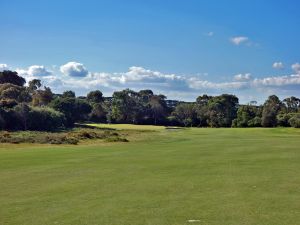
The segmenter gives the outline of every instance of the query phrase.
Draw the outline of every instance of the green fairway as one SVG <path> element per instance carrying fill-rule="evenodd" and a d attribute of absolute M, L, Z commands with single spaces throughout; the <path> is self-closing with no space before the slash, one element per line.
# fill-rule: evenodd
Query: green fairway
<path fill-rule="evenodd" d="M 155 131 L 145 131 L 142 138 L 125 143 L 92 143 L 76 146 L 34 145 L 0 145 L 0 225 L 148 225 L 182 225 L 186 224 L 215 225 L 300 225 L 300 129 L 283 128 L 265 129 L 261 128 L 243 129 L 224 128 L 220 129 L 199 128 L 171 130 L 155 127 Z M 122 125 L 128 128 L 133 128 L 128 125 Z"/>
<path fill-rule="evenodd" d="M 166 128 L 163 126 L 145 125 L 141 125 L 123 124 L 87 124 L 87 125 L 96 127 L 101 128 L 107 128 L 121 130 L 161 130 Z"/>

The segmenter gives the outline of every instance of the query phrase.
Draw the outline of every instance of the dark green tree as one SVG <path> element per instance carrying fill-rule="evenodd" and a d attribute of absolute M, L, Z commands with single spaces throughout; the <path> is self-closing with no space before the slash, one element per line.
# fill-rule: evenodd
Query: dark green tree
<path fill-rule="evenodd" d="M 104 98 L 103 100 L 103 95 L 101 91 L 97 90 L 96 91 L 92 91 L 87 94 L 87 101 L 93 104 L 94 103 L 99 103 L 103 102 Z"/>
<path fill-rule="evenodd" d="M 276 95 L 271 95 L 273 96 L 269 96 L 263 106 L 262 117 L 262 126 L 265 127 L 273 127 L 277 126 L 277 115 L 283 107 L 283 105 L 282 103 Z"/>
<path fill-rule="evenodd" d="M 64 92 L 63 93 L 61 97 L 64 98 L 75 98 L 76 96 L 74 91 L 69 90 Z"/>
<path fill-rule="evenodd" d="M 0 72 L 0 84 L 9 83 L 19 86 L 25 86 L 23 85 L 27 82 L 26 81 L 23 77 L 20 76 L 19 77 L 17 72 L 9 71 L 10 70 L 6 70 L 2 72 Z"/>

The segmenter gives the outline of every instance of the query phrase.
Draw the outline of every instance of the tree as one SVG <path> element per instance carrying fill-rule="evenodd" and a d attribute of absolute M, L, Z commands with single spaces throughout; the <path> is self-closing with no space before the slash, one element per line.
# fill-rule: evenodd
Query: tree
<path fill-rule="evenodd" d="M 87 101 L 91 103 L 99 103 L 103 102 L 103 95 L 101 91 L 97 90 L 96 91 L 92 91 L 87 94 Z"/>
<path fill-rule="evenodd" d="M 151 109 L 152 115 L 152 117 L 154 121 L 154 125 L 157 125 L 158 122 L 162 122 L 165 118 L 167 114 L 168 110 L 165 100 L 167 98 L 163 95 L 153 95 L 149 97 L 151 98 L 150 99 L 149 104 Z"/>
<path fill-rule="evenodd" d="M 107 113 L 105 109 L 101 103 L 97 103 L 93 104 L 92 110 L 90 114 L 89 115 L 89 120 L 96 122 L 106 122 L 106 117 Z"/>
<path fill-rule="evenodd" d="M 259 125 L 260 127 L 260 124 L 257 124 L 258 120 L 258 119 L 260 116 L 260 112 L 259 107 L 251 105 L 240 105 L 237 112 L 237 118 L 233 120 L 233 122 L 232 126 L 235 127 L 251 127 Z"/>
<path fill-rule="evenodd" d="M 293 96 L 292 97 L 286 98 L 283 100 L 283 104 L 286 106 L 287 112 L 288 113 L 295 113 L 299 111 L 300 105 L 300 99 Z"/>
<path fill-rule="evenodd" d="M 37 90 L 42 86 L 41 82 L 42 81 L 38 79 L 34 79 L 30 81 L 29 80 L 28 88 L 29 92 L 33 93 Z"/>
<path fill-rule="evenodd" d="M 74 92 L 70 90 L 68 91 L 63 92 L 62 96 L 60 97 L 65 98 L 75 98 L 76 96 L 75 97 L 75 92 Z"/>
<path fill-rule="evenodd" d="M 5 84 L 0 84 L 0 99 L 7 99 L 14 100 L 17 102 L 28 102 L 32 99 L 31 98 L 27 91 L 25 87 L 20 86 L 10 83 L 3 83 Z"/>
<path fill-rule="evenodd" d="M 209 101 L 213 98 L 212 96 L 205 95 L 197 97 L 196 102 L 195 108 L 196 108 L 197 117 L 199 124 L 197 125 L 201 126 L 205 126 L 204 127 L 208 126 L 209 118 L 209 112 L 208 105 Z"/>
<path fill-rule="evenodd" d="M 298 114 L 294 114 L 289 120 L 289 124 L 293 127 L 296 128 L 300 128 L 300 113 L 296 113 Z"/>
<path fill-rule="evenodd" d="M 0 72 L 0 84 L 9 83 L 19 86 L 25 86 L 23 85 L 27 82 L 26 81 L 23 77 L 20 76 L 19 77 L 17 72 L 9 71 L 10 70 L 6 70 L 2 72 Z"/>
<path fill-rule="evenodd" d="M 172 114 L 180 124 L 186 126 L 184 127 L 196 125 L 197 123 L 197 115 L 195 107 L 195 104 L 191 103 L 181 103 L 176 106 L 175 109 Z"/>
<path fill-rule="evenodd" d="M 34 91 L 33 95 L 32 96 L 32 105 L 35 106 L 45 106 L 49 104 L 53 99 L 53 94 L 50 88 L 48 87 L 44 87 L 44 90 L 38 90 Z"/>
<path fill-rule="evenodd" d="M 116 92 L 113 93 L 112 106 L 111 117 L 115 122 L 122 123 L 137 123 L 138 119 L 138 118 L 141 114 L 139 103 L 138 93 L 135 92 L 129 89 L 127 89 L 122 91 Z"/>
<path fill-rule="evenodd" d="M 273 96 L 269 96 L 263 106 L 262 117 L 262 126 L 265 127 L 273 127 L 277 126 L 277 118 L 276 118 L 278 113 L 282 108 L 283 107 L 282 103 L 276 95 L 271 95 Z"/>
<path fill-rule="evenodd" d="M 65 126 L 68 127 L 72 127 L 76 121 L 80 121 L 88 119 L 88 115 L 91 111 L 91 106 L 85 101 L 80 99 L 72 98 L 66 98 L 58 97 L 51 102 L 49 106 L 58 111 L 63 113 L 64 114 L 66 119 L 65 122 Z"/>
<path fill-rule="evenodd" d="M 236 117 L 238 103 L 238 99 L 237 97 L 233 95 L 223 94 L 224 95 L 217 96 L 212 98 L 208 100 L 208 109 L 207 107 L 208 113 L 208 124 L 212 127 L 230 127 L 232 124 L 232 122 Z"/>

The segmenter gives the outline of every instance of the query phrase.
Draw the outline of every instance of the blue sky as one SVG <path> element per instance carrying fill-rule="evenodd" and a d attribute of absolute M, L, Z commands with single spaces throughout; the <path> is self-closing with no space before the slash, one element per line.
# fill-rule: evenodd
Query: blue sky
<path fill-rule="evenodd" d="M 164 93 L 170 98 L 192 100 L 205 92 L 212 95 L 224 93 L 236 94 L 243 103 L 253 100 L 262 101 L 270 94 L 277 94 L 282 98 L 292 95 L 300 97 L 300 49 L 299 43 L 300 27 L 299 1 L 293 0 L 264 0 L 243 0 L 207 0 L 165 1 L 153 0 L 144 1 L 130 0 L 97 0 L 69 0 L 33 1 L 0 0 L 0 25 L 1 29 L 0 42 L 0 69 L 15 69 L 28 80 L 38 77 L 55 91 L 60 92 L 67 89 L 73 89 L 80 95 L 94 89 L 99 89 L 109 96 L 113 91 L 128 87 L 133 89 L 150 88 L 157 92 Z"/>

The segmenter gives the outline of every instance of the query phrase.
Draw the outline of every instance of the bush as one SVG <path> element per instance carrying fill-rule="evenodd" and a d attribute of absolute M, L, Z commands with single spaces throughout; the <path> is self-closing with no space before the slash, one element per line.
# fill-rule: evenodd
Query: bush
<path fill-rule="evenodd" d="M 257 116 L 252 119 L 248 121 L 248 126 L 251 127 L 261 127 L 262 119 L 259 117 Z"/>
<path fill-rule="evenodd" d="M 124 138 L 119 136 L 118 132 L 98 130 L 93 131 L 92 129 L 75 129 L 73 130 L 65 131 L 61 132 L 57 132 L 53 133 L 49 132 L 29 131 L 11 132 L 4 131 L 0 132 L 0 143 L 11 143 L 15 144 L 22 143 L 28 143 L 51 144 L 71 144 L 75 145 L 79 143 L 79 141 L 83 140 L 92 139 L 100 139 L 109 142 L 128 142 L 128 140 Z"/>
<path fill-rule="evenodd" d="M 289 123 L 292 127 L 296 128 L 300 128 L 300 114 L 296 114 L 289 119 Z"/>
<path fill-rule="evenodd" d="M 282 114 L 278 114 L 277 117 L 277 125 L 280 126 L 286 127 L 290 126 L 289 121 L 292 118 L 293 114 L 291 113 L 280 113 Z"/>
<path fill-rule="evenodd" d="M 28 116 L 27 127 L 28 130 L 47 131 L 51 131 L 55 130 L 59 128 L 62 128 L 65 120 L 64 114 L 53 109 L 45 107 L 42 108 L 38 107 L 33 107 L 29 112 Z"/>

